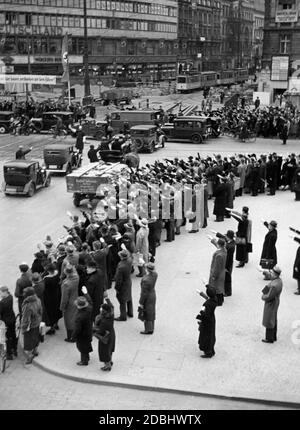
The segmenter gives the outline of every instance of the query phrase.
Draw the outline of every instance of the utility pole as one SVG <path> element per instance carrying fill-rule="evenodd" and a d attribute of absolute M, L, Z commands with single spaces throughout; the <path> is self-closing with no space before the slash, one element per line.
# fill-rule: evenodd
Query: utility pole
<path fill-rule="evenodd" d="M 84 5 L 84 54 L 83 58 L 84 68 L 84 96 L 90 96 L 90 87 L 89 68 L 88 47 L 87 23 L 87 2 L 88 1 L 84 0 L 83 7 Z"/>
<path fill-rule="evenodd" d="M 29 36 L 27 38 L 27 59 L 28 71 L 28 75 L 30 75 L 32 73 L 31 68 L 31 63 L 30 59 L 31 51 L 31 44 Z M 25 84 L 26 86 L 26 100 L 28 103 L 29 95 L 29 84 Z"/>

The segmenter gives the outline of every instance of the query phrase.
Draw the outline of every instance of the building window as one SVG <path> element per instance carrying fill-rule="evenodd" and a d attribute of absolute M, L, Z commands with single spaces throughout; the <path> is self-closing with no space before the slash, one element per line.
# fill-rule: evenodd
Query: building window
<path fill-rule="evenodd" d="M 290 50 L 290 47 L 291 39 L 289 35 L 282 35 L 280 39 L 280 53 L 283 54 L 288 54 Z"/>

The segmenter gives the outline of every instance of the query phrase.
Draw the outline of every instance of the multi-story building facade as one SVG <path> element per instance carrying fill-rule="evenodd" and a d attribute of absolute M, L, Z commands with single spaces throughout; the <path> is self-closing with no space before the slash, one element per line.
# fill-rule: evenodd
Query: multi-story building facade
<path fill-rule="evenodd" d="M 157 79 L 175 76 L 177 67 L 178 49 L 177 35 L 178 13 L 177 0 L 86 0 L 89 61 L 91 73 L 98 76 L 115 75 L 131 76 L 136 75 L 153 77 Z M 44 73 L 60 75 L 62 71 L 61 60 L 61 51 L 62 39 L 65 34 L 69 33 L 69 58 L 71 74 L 79 74 L 82 68 L 84 48 L 84 21 L 83 16 L 84 0 L 2 0 L 0 14 L 0 55 L 10 61 L 16 73 L 28 73 L 28 63 L 32 73 Z"/>
<path fill-rule="evenodd" d="M 268 86 L 273 97 L 273 99 L 287 89 L 290 76 L 300 67 L 300 18 L 299 16 L 300 0 L 265 0 L 265 21 L 264 32 L 263 55 L 262 66 L 270 79 Z"/>
<path fill-rule="evenodd" d="M 222 7 L 222 16 L 221 20 L 222 24 L 222 53 L 221 51 L 223 66 L 226 68 L 234 68 L 245 67 L 250 68 L 252 64 L 253 34 L 254 12 L 254 0 L 224 0 Z"/>
<path fill-rule="evenodd" d="M 179 60 L 188 64 L 192 64 L 194 69 L 206 71 L 211 70 L 221 70 L 220 54 L 221 50 L 221 1 L 213 0 L 178 0 L 178 13 L 179 17 L 178 24 Z"/>
<path fill-rule="evenodd" d="M 253 71 L 259 71 L 261 68 L 261 63 L 263 48 L 264 25 L 265 7 L 265 0 L 254 0 L 253 15 L 253 34 L 252 57 Z"/>

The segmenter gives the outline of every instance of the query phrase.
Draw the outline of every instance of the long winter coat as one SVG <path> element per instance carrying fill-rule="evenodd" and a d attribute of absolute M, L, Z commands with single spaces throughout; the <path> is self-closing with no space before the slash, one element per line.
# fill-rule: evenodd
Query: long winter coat
<path fill-rule="evenodd" d="M 274 261 L 274 267 L 277 263 L 277 252 L 276 248 L 277 234 L 277 230 L 275 229 L 270 231 L 266 234 L 263 246 L 261 257 L 261 259 L 273 259 Z M 268 229 L 268 223 L 264 223 L 264 224 Z"/>
<path fill-rule="evenodd" d="M 207 353 L 210 353 L 214 351 L 214 346 L 216 341 L 215 330 L 216 325 L 215 316 L 215 309 L 217 306 L 217 302 L 215 299 L 209 298 L 203 305 L 205 309 L 200 312 L 200 316 L 201 320 L 199 327 L 199 337 L 198 341 L 200 350 Z"/>
<path fill-rule="evenodd" d="M 244 164 L 240 164 L 237 169 L 238 170 L 238 174 L 240 178 L 240 188 L 244 188 L 246 174 L 246 170 L 247 166 Z"/>
<path fill-rule="evenodd" d="M 227 185 L 223 183 L 217 186 L 214 193 L 215 198 L 214 209 L 213 214 L 217 216 L 224 216 L 227 200 Z"/>
<path fill-rule="evenodd" d="M 95 329 L 96 327 L 97 333 L 104 336 L 108 330 L 109 334 L 109 340 L 107 344 L 106 344 L 99 340 L 98 347 L 99 361 L 106 363 L 110 362 L 112 358 L 112 354 L 115 350 L 115 342 L 116 340 L 114 326 L 114 319 L 113 312 L 111 316 L 105 317 L 98 315 L 96 318 Z"/>
<path fill-rule="evenodd" d="M 295 260 L 293 268 L 293 278 L 296 279 L 300 279 L 300 246 L 299 246 L 297 251 Z M 300 243 L 300 239 L 296 238 L 297 239 L 296 241 Z M 299 270 L 294 270 L 297 268 Z"/>
<path fill-rule="evenodd" d="M 268 294 L 263 294 L 262 299 L 265 302 L 263 314 L 263 326 L 270 329 L 275 328 L 277 320 L 277 314 L 280 301 L 280 295 L 282 291 L 282 279 L 278 278 L 273 280 L 268 284 L 269 290 Z"/>
<path fill-rule="evenodd" d="M 136 248 L 137 252 L 142 254 L 144 262 L 148 264 L 149 254 L 149 244 L 148 240 L 149 230 L 150 229 L 141 227 L 138 231 L 136 235 Z"/>
<path fill-rule="evenodd" d="M 87 276 L 85 280 L 85 285 L 87 289 L 89 295 L 91 299 L 92 305 L 91 317 L 94 322 L 96 316 L 98 315 L 100 310 L 100 306 L 103 304 L 103 300 L 105 288 L 105 278 L 101 270 L 97 268 L 97 270 Z"/>
<path fill-rule="evenodd" d="M 40 300 L 35 294 L 24 299 L 22 306 L 22 311 L 21 330 L 24 336 L 24 351 L 30 351 L 37 347 L 39 343 L 39 327 L 42 320 L 42 306 Z"/>
<path fill-rule="evenodd" d="M 13 308 L 13 298 L 11 294 L 10 293 L 7 297 L 3 298 L 0 302 L 0 320 L 4 321 L 4 323 L 8 326 L 9 326 L 15 323 L 16 317 L 15 319 L 15 314 Z"/>
<path fill-rule="evenodd" d="M 232 217 L 238 221 L 238 229 L 236 234 L 237 238 L 244 238 L 246 243 L 247 244 L 239 244 L 237 239 L 236 252 L 236 260 L 240 262 L 245 262 L 247 258 L 247 246 L 249 234 L 249 222 L 247 218 L 241 218 L 233 214 L 232 213 Z"/>
<path fill-rule="evenodd" d="M 72 338 L 76 341 L 76 346 L 80 352 L 86 354 L 92 352 L 92 344 L 91 346 L 92 338 L 92 321 L 91 316 L 92 310 L 91 305 L 87 307 L 82 309 L 77 309 L 74 321 L 74 329 L 72 334 Z"/>
<path fill-rule="evenodd" d="M 131 277 L 132 261 L 131 257 L 126 260 L 121 260 L 118 264 L 115 277 L 115 288 L 117 293 L 116 296 L 119 302 L 122 303 L 132 300 L 132 282 Z"/>
<path fill-rule="evenodd" d="M 210 286 L 215 288 L 217 294 L 224 294 L 225 268 L 226 266 L 227 252 L 225 248 L 223 249 L 219 249 L 213 254 L 210 271 L 209 284 Z"/>
<path fill-rule="evenodd" d="M 141 293 L 140 297 L 139 304 L 143 306 L 145 319 L 147 321 L 155 321 L 156 317 L 156 308 L 155 310 L 156 302 L 156 298 L 155 285 L 157 280 L 158 274 L 155 272 L 146 274 L 141 281 Z"/>
<path fill-rule="evenodd" d="M 78 296 L 78 291 L 79 277 L 76 271 L 72 271 L 74 272 L 66 277 L 62 283 L 61 288 L 61 293 L 62 295 L 60 308 L 63 314 L 66 330 L 74 330 L 75 317 L 77 308 L 74 302 Z"/>
<path fill-rule="evenodd" d="M 94 261 L 95 261 L 97 268 L 101 270 L 103 274 L 105 283 L 104 288 L 107 289 L 108 285 L 107 266 L 107 259 L 109 252 L 110 248 L 106 248 L 104 249 L 103 249 L 91 252 L 90 254 Z"/>
<path fill-rule="evenodd" d="M 45 287 L 44 292 L 44 302 L 46 310 L 47 315 L 49 320 L 49 325 L 51 326 L 55 324 L 61 318 L 62 314 L 60 310 L 61 294 L 60 280 L 58 272 L 53 276 L 47 275 L 44 279 L 44 283 Z"/>

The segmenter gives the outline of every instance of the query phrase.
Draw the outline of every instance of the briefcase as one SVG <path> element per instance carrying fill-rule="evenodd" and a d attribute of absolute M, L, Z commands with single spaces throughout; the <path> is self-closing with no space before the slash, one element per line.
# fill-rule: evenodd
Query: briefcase
<path fill-rule="evenodd" d="M 274 260 L 272 259 L 261 259 L 260 264 L 260 266 L 264 269 L 270 270 L 271 269 L 274 267 Z"/>

